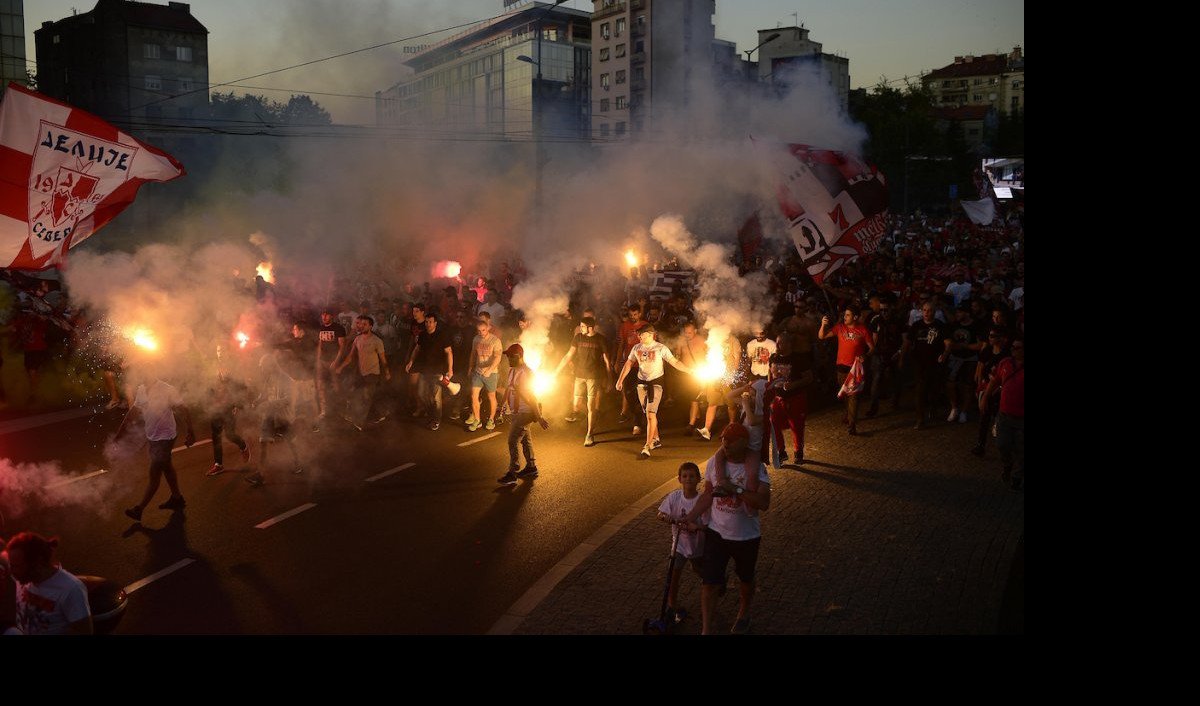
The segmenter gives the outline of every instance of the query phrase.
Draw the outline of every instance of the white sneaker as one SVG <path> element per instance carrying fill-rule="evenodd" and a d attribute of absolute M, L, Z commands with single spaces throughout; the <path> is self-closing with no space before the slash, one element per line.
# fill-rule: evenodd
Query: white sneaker
<path fill-rule="evenodd" d="M 646 459 L 650 458 L 650 450 L 648 446 L 644 446 L 639 455 L 641 458 Z"/>
<path fill-rule="evenodd" d="M 948 422 L 954 422 L 959 416 L 959 410 L 956 408 L 952 408 L 946 420 Z"/>
<path fill-rule="evenodd" d="M 707 440 L 711 440 L 711 432 L 706 428 L 698 428 L 697 431 L 700 436 L 707 441 Z"/>
<path fill-rule="evenodd" d="M 960 412 L 957 419 L 959 423 L 967 423 L 968 420 L 966 412 Z"/>
<path fill-rule="evenodd" d="M 642 430 L 640 426 L 634 426 L 632 430 L 631 435 L 636 436 L 641 434 Z"/>

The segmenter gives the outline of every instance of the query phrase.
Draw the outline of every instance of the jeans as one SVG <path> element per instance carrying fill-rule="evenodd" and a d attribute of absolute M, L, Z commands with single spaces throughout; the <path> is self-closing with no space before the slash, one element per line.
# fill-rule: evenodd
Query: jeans
<path fill-rule="evenodd" d="M 1011 472 L 1012 478 L 1023 478 L 1024 472 L 1024 418 L 1012 416 L 1001 412 L 997 416 L 997 446 L 1004 469 Z"/>
<path fill-rule="evenodd" d="M 441 383 L 441 373 L 422 373 L 419 382 L 419 395 L 426 403 L 430 419 L 436 422 L 441 422 L 443 413 L 443 387 Z"/>
<path fill-rule="evenodd" d="M 240 449 L 244 451 L 247 447 L 247 443 L 241 436 L 236 433 L 234 423 L 235 419 L 230 412 L 226 411 L 219 416 L 213 418 L 210 425 L 214 462 L 223 466 L 223 445 L 222 440 L 223 434 Z M 230 429 L 225 431 L 226 424 Z"/>
<path fill-rule="evenodd" d="M 527 467 L 536 467 L 530 426 L 537 421 L 538 415 L 532 412 L 519 412 L 511 416 L 508 438 L 508 447 L 510 459 L 509 470 L 515 472 L 520 468 L 519 464 L 518 445 L 522 448 Z"/>

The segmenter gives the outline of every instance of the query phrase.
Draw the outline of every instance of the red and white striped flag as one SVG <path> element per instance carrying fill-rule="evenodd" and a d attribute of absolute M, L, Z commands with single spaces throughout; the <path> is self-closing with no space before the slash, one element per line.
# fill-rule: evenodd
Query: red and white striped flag
<path fill-rule="evenodd" d="M 164 152 L 139 141 L 93 115 L 10 82 L 0 108 L 0 267 L 42 270 L 63 265 L 68 249 L 79 244 L 114 218 L 133 201 L 140 186 L 146 181 L 169 181 L 185 174 L 182 164 Z"/>
<path fill-rule="evenodd" d="M 818 284 L 845 264 L 874 251 L 887 229 L 888 193 L 885 177 L 874 166 L 847 152 L 814 148 L 807 145 L 793 144 L 787 146 L 788 155 L 782 157 L 785 176 L 779 190 L 779 204 L 790 225 L 791 235 L 809 273 Z"/>

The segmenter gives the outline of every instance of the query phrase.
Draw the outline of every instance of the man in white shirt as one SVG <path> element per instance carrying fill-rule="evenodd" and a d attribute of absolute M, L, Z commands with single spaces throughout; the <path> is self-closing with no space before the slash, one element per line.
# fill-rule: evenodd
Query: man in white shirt
<path fill-rule="evenodd" d="M 134 403 L 115 436 L 120 437 L 126 423 L 132 418 L 142 417 L 149 451 L 149 481 L 140 503 L 126 510 L 125 514 L 136 522 L 140 522 L 144 510 L 154 497 L 164 476 L 171 491 L 171 496 L 167 501 L 159 505 L 159 509 L 181 510 L 186 506 L 172 462 L 172 448 L 177 435 L 176 413 L 183 417 L 186 427 L 185 446 L 190 447 L 195 443 L 195 436 L 189 411 L 176 388 L 157 378 L 151 385 L 138 385 Z"/>
<path fill-rule="evenodd" d="M 663 393 L 662 380 L 665 370 L 664 363 L 668 363 L 678 370 L 690 375 L 695 373 L 692 369 L 678 361 L 667 346 L 655 340 L 656 328 L 651 324 L 645 324 L 637 330 L 640 342 L 633 347 L 620 374 L 617 378 L 616 391 L 622 391 L 624 378 L 630 371 L 634 363 L 638 363 L 638 398 L 647 419 L 646 432 L 646 443 L 639 455 L 641 459 L 649 459 L 651 451 L 662 446 L 658 430 L 657 412 Z"/>
<path fill-rule="evenodd" d="M 34 533 L 24 532 L 12 537 L 5 550 L 12 577 L 16 581 L 15 620 L 17 628 L 26 635 L 93 634 L 93 626 L 86 587 L 79 579 L 52 562 L 53 552 L 58 543 L 57 539 L 46 539 Z M 0 580 L 7 582 L 7 576 L 0 570 Z M 5 564 L 0 560 L 1 570 Z"/>

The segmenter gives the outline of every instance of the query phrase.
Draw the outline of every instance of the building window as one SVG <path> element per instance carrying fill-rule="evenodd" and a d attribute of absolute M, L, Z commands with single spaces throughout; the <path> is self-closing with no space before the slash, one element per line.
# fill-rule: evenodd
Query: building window
<path fill-rule="evenodd" d="M 608 90 L 610 86 L 609 73 L 602 73 L 600 76 L 600 85 L 604 90 Z"/>
<path fill-rule="evenodd" d="M 175 49 L 175 57 L 177 61 L 186 62 L 192 62 L 192 47 L 178 46 Z"/>
<path fill-rule="evenodd" d="M 615 128 L 615 132 L 616 136 L 623 136 L 626 132 L 626 122 L 617 122 Z"/>
<path fill-rule="evenodd" d="M 148 91 L 158 91 L 162 89 L 162 81 L 160 76 L 146 75 L 144 78 L 144 88 Z"/>
<path fill-rule="evenodd" d="M 1013 96 L 1011 100 L 1011 107 L 1014 112 L 1018 110 L 1019 106 L 1019 96 Z"/>
<path fill-rule="evenodd" d="M 951 81 L 947 80 L 946 80 L 942 82 L 942 87 L 945 88 L 951 87 Z"/>
<path fill-rule="evenodd" d="M 622 84 L 626 83 L 626 70 L 618 70 L 615 74 L 615 80 L 616 84 Z"/>
<path fill-rule="evenodd" d="M 609 111 L 610 107 L 610 100 L 606 98 L 600 100 L 600 112 L 604 113 Z"/>
<path fill-rule="evenodd" d="M 644 67 L 635 67 L 633 70 L 633 79 L 636 81 L 640 81 L 644 80 L 645 76 L 645 72 Z"/>
<path fill-rule="evenodd" d="M 610 23 L 606 22 L 601 24 L 601 37 L 606 40 L 611 38 L 611 27 Z"/>
<path fill-rule="evenodd" d="M 1012 89 L 1016 90 L 1017 89 L 1021 88 L 1021 82 L 1019 81 L 1013 81 L 1012 84 Z"/>
<path fill-rule="evenodd" d="M 615 25 L 615 36 L 618 37 L 622 36 L 625 32 L 626 28 L 626 18 L 617 18 Z"/>
<path fill-rule="evenodd" d="M 609 125 L 606 123 L 600 125 L 600 136 L 603 138 L 607 138 L 609 135 Z"/>
<path fill-rule="evenodd" d="M 615 50 L 615 57 L 620 58 L 626 56 L 626 44 L 617 44 Z"/>
<path fill-rule="evenodd" d="M 60 43 L 61 39 L 61 36 L 56 34 L 57 35 L 53 35 L 52 39 L 52 43 L 56 45 Z"/>
<path fill-rule="evenodd" d="M 196 87 L 190 78 L 184 77 L 179 77 L 177 81 L 180 92 L 188 92 L 194 90 Z"/>
<path fill-rule="evenodd" d="M 992 77 L 988 79 L 988 85 L 996 85 L 997 81 L 997 77 Z"/>
<path fill-rule="evenodd" d="M 627 102 L 625 96 L 617 96 L 616 99 L 616 110 L 623 110 L 627 108 Z"/>
<path fill-rule="evenodd" d="M 599 61 L 605 61 L 609 60 L 610 52 L 609 47 L 605 47 L 600 49 L 599 56 Z"/>
<path fill-rule="evenodd" d="M 144 52 L 143 57 L 147 59 L 160 59 L 160 46 L 156 44 L 144 43 Z"/>
<path fill-rule="evenodd" d="M 974 93 L 972 99 L 975 102 L 979 102 L 983 100 L 983 95 L 978 93 Z"/>
<path fill-rule="evenodd" d="M 973 85 L 982 85 L 984 79 L 980 78 L 975 78 L 973 81 Z"/>

